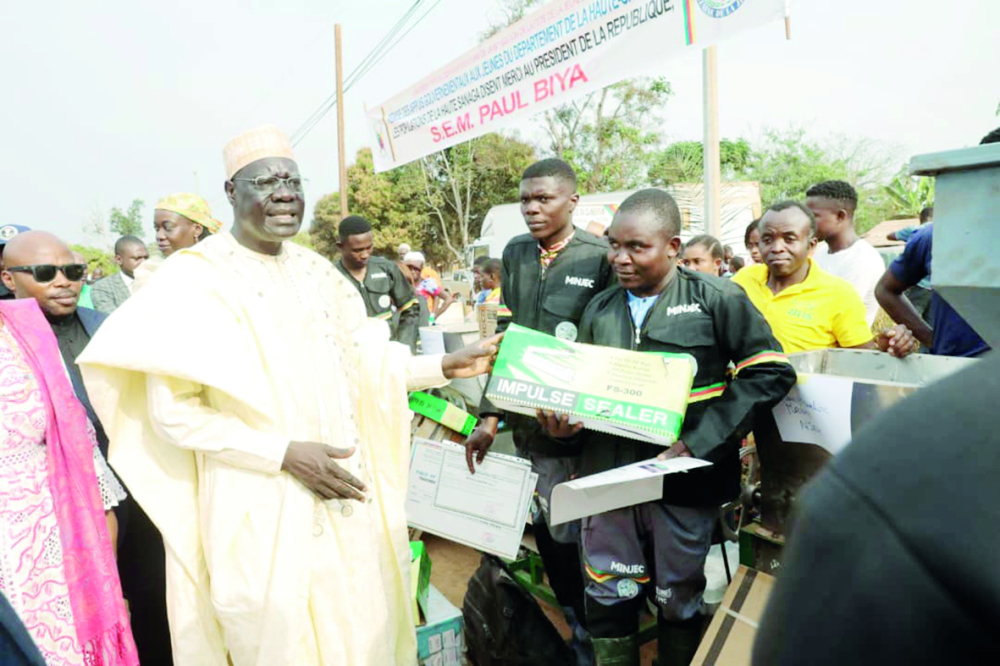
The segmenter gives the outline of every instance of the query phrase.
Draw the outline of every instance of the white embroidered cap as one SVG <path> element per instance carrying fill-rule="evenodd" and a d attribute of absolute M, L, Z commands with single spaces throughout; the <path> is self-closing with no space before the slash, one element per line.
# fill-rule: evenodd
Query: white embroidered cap
<path fill-rule="evenodd" d="M 238 171 L 255 161 L 272 157 L 294 159 L 293 148 L 286 135 L 279 129 L 272 125 L 266 125 L 244 133 L 231 140 L 224 148 L 223 155 L 227 178 L 232 178 Z"/>

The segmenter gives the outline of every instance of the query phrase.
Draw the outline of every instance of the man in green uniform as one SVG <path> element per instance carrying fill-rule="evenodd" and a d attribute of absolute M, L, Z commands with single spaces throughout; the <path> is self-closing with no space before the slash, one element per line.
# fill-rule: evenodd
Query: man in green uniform
<path fill-rule="evenodd" d="M 739 445 L 751 427 L 755 412 L 775 406 L 794 385 L 796 376 L 764 319 L 737 285 L 721 278 L 677 267 L 681 220 L 676 202 L 663 190 L 649 189 L 637 192 L 622 203 L 609 230 L 608 259 L 620 283 L 591 300 L 580 323 L 580 342 L 631 350 L 690 354 L 696 361 L 696 374 L 680 439 L 669 449 L 595 431 L 580 432 L 580 425 L 570 425 L 567 418 L 539 412 L 539 421 L 550 435 L 583 445 L 581 473 L 593 474 L 655 457 L 692 456 L 712 462 L 712 466 L 665 478 L 663 499 L 589 517 L 583 521 L 581 542 L 585 569 L 587 622 L 599 665 L 639 666 L 638 625 L 646 595 L 659 607 L 659 666 L 687 666 L 698 648 L 703 625 L 702 596 L 705 586 L 704 567 L 720 505 L 738 497 L 740 477 Z M 735 379 L 726 380 L 730 362 L 736 367 Z"/>
<path fill-rule="evenodd" d="M 503 301 L 512 317 L 499 320 L 498 333 L 511 322 L 568 340 L 576 340 L 582 312 L 592 298 L 611 284 L 613 277 L 607 258 L 607 247 L 604 241 L 573 225 L 572 214 L 578 201 L 576 174 L 566 162 L 556 159 L 547 159 L 535 163 L 524 172 L 520 185 L 521 211 L 529 232 L 511 240 L 503 251 L 501 280 Z M 504 417 L 514 430 L 514 439 L 520 453 L 530 458 L 539 478 L 536 490 L 539 510 L 533 517 L 534 533 L 550 584 L 572 625 L 584 621 L 583 586 L 578 549 L 579 522 L 550 529 L 546 519 L 551 488 L 576 474 L 580 450 L 547 436 L 534 419 L 510 413 Z M 474 473 L 473 456 L 481 463 L 495 436 L 501 414 L 486 400 L 480 407 L 481 424 L 466 442 L 468 467 Z"/>
<path fill-rule="evenodd" d="M 415 348 L 419 311 L 412 287 L 395 263 L 372 254 L 374 248 L 372 227 L 367 220 L 359 216 L 349 216 L 340 222 L 336 244 L 341 253 L 341 258 L 336 265 L 341 272 L 359 291 L 365 304 L 369 317 L 392 322 L 394 313 L 399 312 L 398 325 L 392 326 L 392 339 Z"/>

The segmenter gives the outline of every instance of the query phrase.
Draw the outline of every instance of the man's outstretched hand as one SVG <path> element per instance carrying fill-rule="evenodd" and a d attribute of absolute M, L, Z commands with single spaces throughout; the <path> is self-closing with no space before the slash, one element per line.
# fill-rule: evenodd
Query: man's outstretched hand
<path fill-rule="evenodd" d="M 335 499 L 353 499 L 364 502 L 366 499 L 363 493 L 368 489 L 362 482 L 338 465 L 334 460 L 348 458 L 356 452 L 353 447 L 345 449 L 337 448 L 314 442 L 291 442 L 287 449 L 281 469 L 290 473 L 313 492 L 326 500 Z"/>
<path fill-rule="evenodd" d="M 465 441 L 467 465 L 471 474 L 475 473 L 474 457 L 476 464 L 482 464 L 495 438 L 499 421 L 497 416 L 485 416 L 473 432 Z"/>
<path fill-rule="evenodd" d="M 470 378 L 490 372 L 493 362 L 496 357 L 503 334 L 499 334 L 492 337 L 478 342 L 453 353 L 445 355 L 442 361 L 442 372 L 448 379 L 461 378 Z"/>
<path fill-rule="evenodd" d="M 681 440 L 678 440 L 666 450 L 658 455 L 656 459 L 663 461 L 679 457 L 693 457 L 693 454 Z"/>

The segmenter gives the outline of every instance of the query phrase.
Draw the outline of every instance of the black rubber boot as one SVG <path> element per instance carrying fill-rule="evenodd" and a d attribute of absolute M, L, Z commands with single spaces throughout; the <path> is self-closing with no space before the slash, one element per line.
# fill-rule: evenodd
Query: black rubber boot
<path fill-rule="evenodd" d="M 700 615 L 689 620 L 677 622 L 668 622 L 660 618 L 658 622 L 658 666 L 689 666 L 701 642 L 704 619 Z"/>
<path fill-rule="evenodd" d="M 634 634 L 621 638 L 593 638 L 592 642 L 596 660 L 596 666 L 640 666 L 638 636 Z"/>

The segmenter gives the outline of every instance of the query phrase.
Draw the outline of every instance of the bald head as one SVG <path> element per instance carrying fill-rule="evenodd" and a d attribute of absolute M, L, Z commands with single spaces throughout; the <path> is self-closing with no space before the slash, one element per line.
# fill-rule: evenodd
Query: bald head
<path fill-rule="evenodd" d="M 72 252 L 64 242 L 53 234 L 43 231 L 28 231 L 17 235 L 8 241 L 4 249 L 4 266 L 17 266 L 43 264 L 52 264 L 61 265 L 75 262 Z"/>
<path fill-rule="evenodd" d="M 83 280 L 69 280 L 64 271 L 66 265 L 78 263 L 69 247 L 55 235 L 41 231 L 29 231 L 17 235 L 6 244 L 4 256 L 3 284 L 18 298 L 34 298 L 47 317 L 52 320 L 72 315 L 76 311 Z M 33 272 L 9 269 L 28 266 L 57 266 L 58 270 L 48 269 L 54 275 L 51 279 L 43 274 L 43 269 L 37 269 L 40 279 L 49 281 L 40 283 Z"/>

